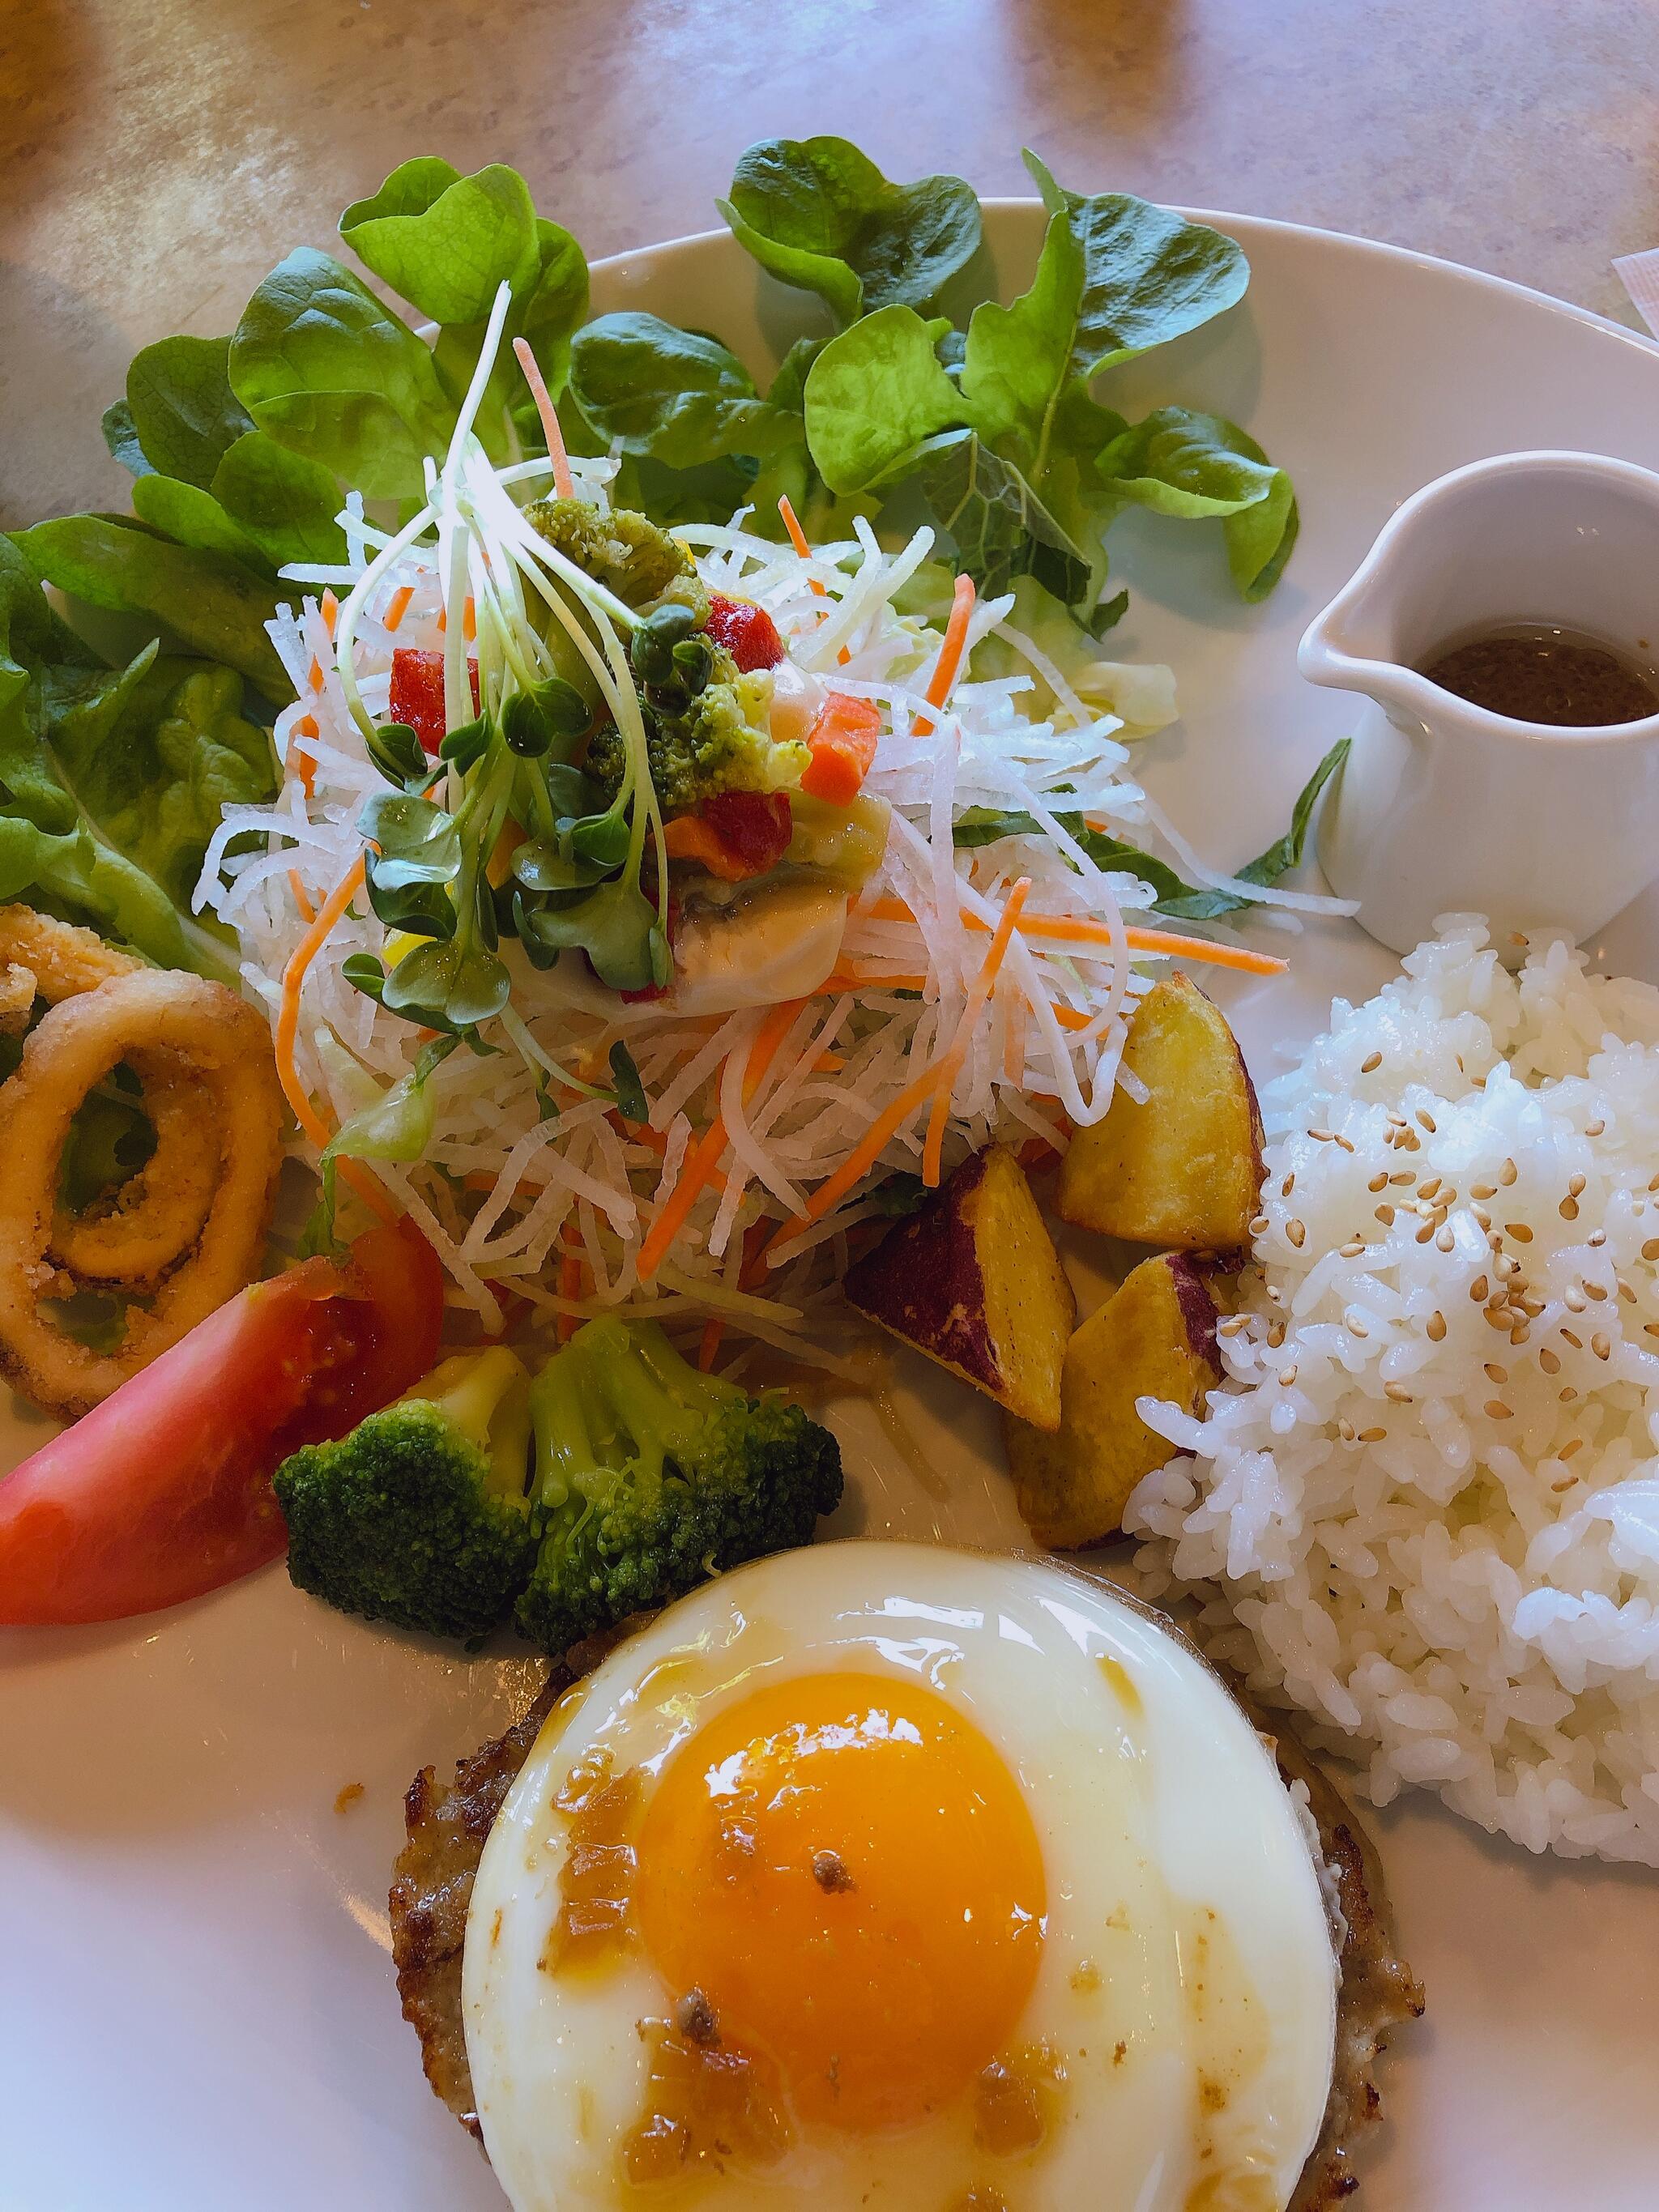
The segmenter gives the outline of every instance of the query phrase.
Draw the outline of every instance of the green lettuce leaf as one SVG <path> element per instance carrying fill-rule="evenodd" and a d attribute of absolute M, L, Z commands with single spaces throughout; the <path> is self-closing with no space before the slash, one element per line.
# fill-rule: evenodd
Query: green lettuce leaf
<path fill-rule="evenodd" d="M 959 178 L 934 175 L 902 186 L 888 181 L 875 164 L 844 138 L 817 137 L 803 142 L 770 139 L 750 147 L 738 162 L 729 198 L 718 204 L 733 234 L 765 270 L 782 282 L 820 295 L 842 325 L 851 325 L 864 313 L 896 305 L 925 309 L 975 252 L 981 240 L 981 211 L 973 189 Z"/>
<path fill-rule="evenodd" d="M 1171 210 L 1126 194 L 1079 195 L 1061 189 L 1036 155 L 1028 150 L 1024 157 L 1051 215 L 1065 213 L 1085 262 L 1079 317 L 1069 354 L 1072 376 L 1085 383 L 1103 370 L 1200 326 L 1241 299 L 1249 283 L 1249 262 L 1237 242 L 1206 225 L 1192 223 Z"/>
<path fill-rule="evenodd" d="M 370 498 L 421 498 L 424 494 L 423 460 L 446 450 L 456 410 L 425 343 L 362 283 L 329 255 L 303 247 L 289 256 L 258 288 L 231 342 L 229 374 L 236 396 L 257 426 Z"/>
<path fill-rule="evenodd" d="M 762 398 L 744 364 L 718 341 L 642 313 L 625 312 L 601 316 L 578 332 L 572 349 L 571 389 L 583 415 L 602 441 L 629 455 L 650 457 L 672 469 L 690 469 L 738 453 L 757 457 L 796 442 L 799 430 L 787 412 Z"/>
<path fill-rule="evenodd" d="M 971 575 L 985 596 L 997 596 L 1009 588 L 1014 575 L 1030 573 L 1063 605 L 1083 599 L 1090 585 L 1090 559 L 1060 526 L 1014 465 L 1000 459 L 972 431 L 956 431 L 925 442 L 916 482 L 934 518 L 956 544 L 959 567 Z"/>
<path fill-rule="evenodd" d="M 42 672 L 43 732 L 58 769 L 81 810 L 109 843 L 158 883 L 176 907 L 187 911 L 206 848 L 227 805 L 262 803 L 274 796 L 278 781 L 270 735 L 243 715 L 241 682 L 230 669 L 155 653 L 152 646 L 123 672 Z"/>
<path fill-rule="evenodd" d="M 936 332 L 908 305 L 893 305 L 867 315 L 827 343 L 811 364 L 805 383 L 805 425 L 811 457 L 825 483 L 836 494 L 858 493 L 886 477 L 927 439 L 963 422 L 963 401 L 957 386 L 936 358 Z"/>
<path fill-rule="evenodd" d="M 1115 496 L 1174 517 L 1223 519 L 1231 570 L 1240 592 L 1249 600 L 1263 598 L 1280 574 L 1296 537 L 1298 518 L 1289 476 L 1269 463 L 1260 445 L 1239 427 L 1220 417 L 1170 406 L 1158 410 L 1113 439 L 1097 457 L 1097 466 Z"/>
<path fill-rule="evenodd" d="M 1125 726 L 1118 734 L 1127 743 L 1143 738 L 1171 723 L 1177 711 L 1173 672 L 1163 664 L 1111 661 L 1102 657 L 1098 641 L 1122 613 L 1121 598 L 1097 607 L 1087 628 L 1030 573 L 1014 577 L 1010 586 L 1016 601 L 1006 624 L 1027 636 L 1087 707 L 1118 715 Z M 1057 705 L 1051 690 L 1012 644 L 993 632 L 974 647 L 970 665 L 976 679 L 1024 676 L 1034 681 L 1029 703 L 1033 715 L 1047 716 Z"/>
<path fill-rule="evenodd" d="M 1085 252 L 1065 211 L 1050 217 L 1032 287 L 1008 307 L 989 300 L 975 307 L 967 332 L 961 378 L 963 399 L 981 438 L 1003 447 L 1039 471 L 1046 465 L 1060 396 L 1074 375 L 1073 359 L 1080 332 L 1085 278 Z"/>
<path fill-rule="evenodd" d="M 339 234 L 366 266 L 428 319 L 441 325 L 478 323 L 487 319 L 501 282 L 526 291 L 538 272 L 535 209 L 524 179 L 512 168 L 495 164 L 469 177 L 434 156 L 407 161 L 390 174 L 375 195 L 351 204 L 339 218 Z"/>
<path fill-rule="evenodd" d="M 152 471 L 136 479 L 132 491 L 133 510 L 140 520 L 185 546 L 237 562 L 254 574 L 275 580 L 275 569 L 255 541 L 235 522 L 212 493 L 173 477 Z"/>
<path fill-rule="evenodd" d="M 142 349 L 128 368 L 125 400 L 132 429 L 149 468 L 206 491 L 224 453 L 252 426 L 228 380 L 230 339 L 175 336 Z"/>
<path fill-rule="evenodd" d="M 210 490 L 235 525 L 251 538 L 268 562 L 278 568 L 289 562 L 337 563 L 346 560 L 346 538 L 336 519 L 343 501 L 333 473 L 320 463 L 292 451 L 263 431 L 250 430 L 227 450 L 215 473 Z"/>
<path fill-rule="evenodd" d="M 230 975 L 234 959 L 185 911 L 203 852 L 227 799 L 269 798 L 276 786 L 270 740 L 240 715 L 240 682 L 226 670 L 160 659 L 152 644 L 125 671 L 109 672 L 52 611 L 30 568 L 9 541 L 0 537 L 0 900 L 27 896 L 55 911 L 65 911 L 161 964 Z"/>
<path fill-rule="evenodd" d="M 89 605 L 142 614 L 167 625 L 183 641 L 208 657 L 236 670 L 273 701 L 286 697 L 292 688 L 264 627 L 274 617 L 281 595 L 270 580 L 223 554 L 177 544 L 130 519 L 90 514 L 44 522 L 15 534 L 14 540 L 37 575 Z"/>

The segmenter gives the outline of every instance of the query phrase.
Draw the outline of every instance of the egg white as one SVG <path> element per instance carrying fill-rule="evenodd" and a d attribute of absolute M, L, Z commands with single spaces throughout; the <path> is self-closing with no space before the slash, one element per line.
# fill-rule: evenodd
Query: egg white
<path fill-rule="evenodd" d="M 476 2100 L 491 2163 L 516 2212 L 590 2212 L 654 2197 L 621 2181 L 617 2147 L 644 2110 L 648 2057 L 636 2023 L 665 2016 L 676 1997 L 637 1951 L 599 1978 L 556 1977 L 538 1966 L 558 1905 L 565 1821 L 551 1805 L 573 1764 L 605 1746 L 615 1771 L 660 1762 L 676 1743 L 763 1683 L 837 1669 L 917 1675 L 968 1716 L 1003 1753 L 1034 1818 L 1048 1875 L 1048 1916 L 1042 1962 L 1016 2040 L 1048 2043 L 1066 2069 L 1058 2124 L 1030 2157 L 997 2160 L 974 2148 L 969 2101 L 900 2134 L 812 2134 L 766 2172 L 720 2178 L 720 2207 L 951 2212 L 974 2183 L 1057 2212 L 1273 2212 L 1287 2202 L 1321 2124 L 1332 2074 L 1336 1980 L 1327 1916 L 1303 1831 L 1270 1756 L 1217 1677 L 1163 1628 L 1092 1581 L 1049 1563 L 862 1540 L 822 1545 L 739 1569 L 685 1598 L 619 1649 L 550 1717 L 505 1803 L 483 1852 L 469 1911 L 463 2006 Z"/>

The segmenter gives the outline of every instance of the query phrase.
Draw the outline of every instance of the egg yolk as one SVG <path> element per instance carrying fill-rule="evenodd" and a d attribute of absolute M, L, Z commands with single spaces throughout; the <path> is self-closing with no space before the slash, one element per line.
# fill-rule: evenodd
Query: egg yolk
<path fill-rule="evenodd" d="M 862 2131 L 905 2125 L 969 2090 L 980 2070 L 1012 2040 L 1040 1966 L 1047 1899 L 1041 1848 L 1021 1788 L 998 1750 L 958 1709 L 915 1680 L 846 1671 L 771 1683 L 725 1710 L 675 1751 L 652 1793 L 640 1832 L 635 1923 L 655 1966 L 676 1996 L 701 1992 L 722 2042 L 763 2057 L 776 2071 L 801 2121 Z"/>

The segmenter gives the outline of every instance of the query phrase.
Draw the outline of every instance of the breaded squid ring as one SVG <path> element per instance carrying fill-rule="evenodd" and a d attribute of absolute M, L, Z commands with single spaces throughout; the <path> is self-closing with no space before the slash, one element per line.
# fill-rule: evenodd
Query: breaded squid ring
<path fill-rule="evenodd" d="M 142 962 L 106 944 L 94 931 L 40 914 L 25 904 L 0 905 L 0 965 L 15 964 L 33 972 L 37 993 L 52 1006 L 70 996 L 86 993 L 116 976 L 143 970 Z"/>
<path fill-rule="evenodd" d="M 200 1136 L 211 1102 L 179 1062 L 147 1054 L 142 1067 L 133 1063 L 143 1089 L 143 1109 L 155 1133 L 155 1146 L 150 1160 L 101 1206 L 81 1217 L 59 1213 L 49 1249 L 52 1260 L 88 1282 L 150 1283 L 189 1249 L 202 1229 L 217 1176 L 217 1160 Z M 137 958 L 109 946 L 90 930 L 40 914 L 24 904 L 0 906 L 0 1028 L 25 1029 L 37 994 L 54 1006 L 119 975 L 147 972 Z"/>
<path fill-rule="evenodd" d="M 52 1008 L 26 1041 L 19 1069 L 0 1090 L 0 1371 L 31 1400 L 69 1418 L 88 1411 L 246 1285 L 258 1270 L 280 1159 L 281 1101 L 264 1020 L 228 988 L 188 974 L 143 970 L 117 976 Z M 215 1192 L 194 1250 L 162 1283 L 150 1312 L 131 1311 L 125 1340 L 114 1354 L 93 1351 L 54 1326 L 40 1310 L 57 1285 L 48 1255 L 62 1150 L 71 1118 L 88 1090 L 134 1053 L 167 1054 L 188 1063 L 213 1104 L 213 1119 L 199 1139 L 220 1165 Z"/>
<path fill-rule="evenodd" d="M 56 1213 L 48 1257 L 76 1276 L 91 1283 L 151 1284 L 195 1243 L 208 1213 L 220 1172 L 218 1149 L 206 1136 L 215 1111 L 211 1095 L 185 1063 L 170 1055 L 133 1051 L 125 1061 L 141 1080 L 143 1111 L 155 1132 L 155 1148 L 149 1160 L 106 1199 L 80 1214 Z"/>

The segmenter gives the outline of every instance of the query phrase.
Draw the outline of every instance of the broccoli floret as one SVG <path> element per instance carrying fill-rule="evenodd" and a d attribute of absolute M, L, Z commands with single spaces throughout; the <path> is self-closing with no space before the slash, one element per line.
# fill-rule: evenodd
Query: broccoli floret
<path fill-rule="evenodd" d="M 667 595 L 691 607 L 700 623 L 707 615 L 708 599 L 690 554 L 672 535 L 642 514 L 624 507 L 604 514 L 592 502 L 572 497 L 538 501 L 526 509 L 526 520 L 544 539 L 631 607 L 643 610 Z"/>
<path fill-rule="evenodd" d="M 817 1520 L 839 1503 L 843 1481 L 836 1440 L 800 1409 L 773 1396 L 753 1400 L 737 1385 L 700 1373 L 675 1352 L 659 1327 L 605 1317 L 588 1322 L 544 1369 L 530 1392 L 534 1442 L 532 1516 L 541 1539 L 534 1571 L 514 1613 L 520 1632 L 552 1654 L 636 1611 L 665 1604 L 715 1571 L 811 1540 Z"/>
<path fill-rule="evenodd" d="M 680 714 L 647 711 L 647 751 L 653 782 L 665 817 L 690 811 L 702 799 L 732 789 L 767 793 L 794 787 L 811 757 L 804 744 L 775 742 L 754 717 L 765 702 L 757 696 L 770 679 L 735 676 L 735 680 L 711 682 Z M 610 801 L 620 787 L 625 765 L 625 744 L 613 725 L 605 726 L 591 741 L 585 769 Z"/>
<path fill-rule="evenodd" d="M 409 1396 L 368 1417 L 340 1441 L 301 1448 L 278 1468 L 272 1481 L 289 1530 L 289 1576 L 298 1587 L 344 1611 L 428 1632 L 475 1642 L 504 1620 L 530 1574 L 537 1547 L 526 1488 L 530 1439 L 528 1373 L 513 1352 L 499 1347 L 446 1360 Z"/>

